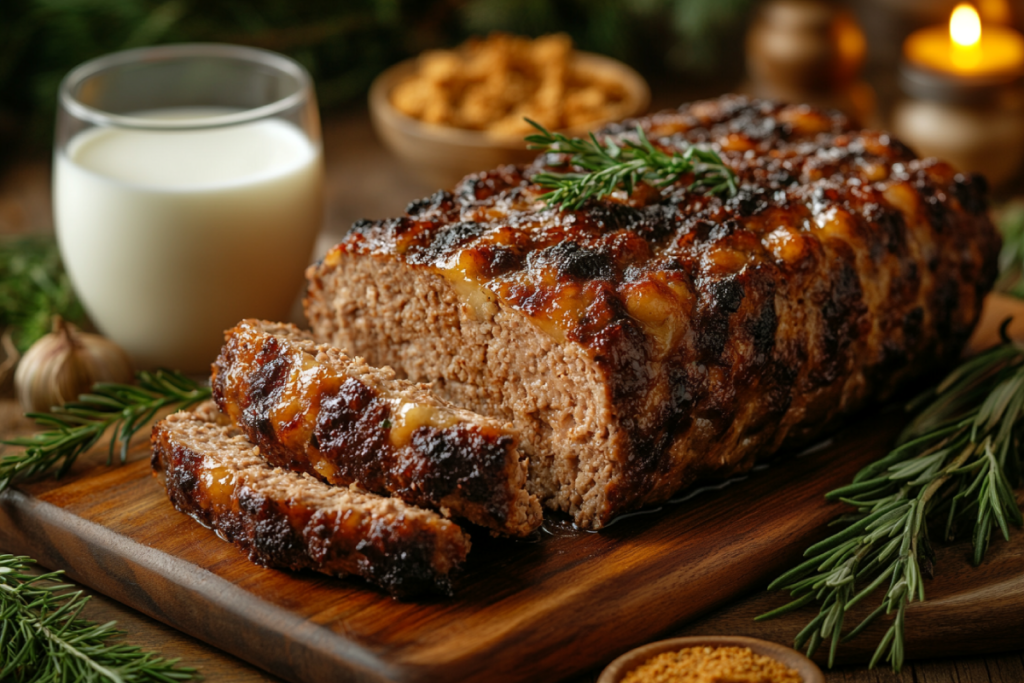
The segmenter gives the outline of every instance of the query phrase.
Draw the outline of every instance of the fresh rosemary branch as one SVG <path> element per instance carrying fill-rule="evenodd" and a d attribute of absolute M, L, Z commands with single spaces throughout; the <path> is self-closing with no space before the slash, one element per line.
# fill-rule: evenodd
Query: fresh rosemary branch
<path fill-rule="evenodd" d="M 695 176 L 688 189 L 714 194 L 734 195 L 737 191 L 736 176 L 715 152 L 691 146 L 670 155 L 652 145 L 639 125 L 635 128 L 639 142 L 627 141 L 621 146 L 609 137 L 602 145 L 592 132 L 588 139 L 567 137 L 559 133 L 553 133 L 533 120 L 526 120 L 540 132 L 526 137 L 530 149 L 569 154 L 568 164 L 583 168 L 586 172 L 540 173 L 533 177 L 533 182 L 552 190 L 542 196 L 549 206 L 560 205 L 570 210 L 579 208 L 589 199 L 608 195 L 620 188 L 630 194 L 636 184 L 642 181 L 660 189 L 673 183 L 686 174 Z"/>
<path fill-rule="evenodd" d="M 60 464 L 57 476 L 65 474 L 77 457 L 97 443 L 108 429 L 114 427 L 109 443 L 109 464 L 118 450 L 122 464 L 126 459 L 130 440 L 137 431 L 147 425 L 160 410 L 167 407 L 186 408 L 208 398 L 211 391 L 176 371 L 159 370 L 154 372 L 138 372 L 136 385 L 96 383 L 89 394 L 81 394 L 78 400 L 53 409 L 47 413 L 29 413 L 25 415 L 48 429 L 29 436 L 6 440 L 0 443 L 24 447 L 24 451 L 0 457 L 0 492 L 17 479 L 30 477 Z"/>
<path fill-rule="evenodd" d="M 911 601 L 925 599 L 924 578 L 932 575 L 933 557 L 928 534 L 937 533 L 951 541 L 963 528 L 972 528 L 974 565 L 981 563 L 995 527 L 1008 541 L 1010 524 L 1022 527 L 1024 519 L 1012 489 L 1021 483 L 1021 428 L 1024 423 L 1024 345 L 1007 340 L 1003 325 L 1004 343 L 966 361 L 933 389 L 920 396 L 907 407 L 918 414 L 901 435 L 895 450 L 859 471 L 851 484 L 828 493 L 826 498 L 853 506 L 856 510 L 834 521 L 843 529 L 806 550 L 806 561 L 774 580 L 768 590 L 787 590 L 795 600 L 757 619 L 769 619 L 811 603 L 819 604 L 819 612 L 795 638 L 795 647 L 813 653 L 825 639 L 831 639 L 829 666 L 833 663 L 839 642 L 851 640 L 881 614 L 897 613 L 869 663 L 873 668 L 884 656 L 898 672 L 903 663 L 906 608 Z M 884 587 L 884 594 L 878 607 L 857 626 L 843 634 L 844 616 L 852 607 Z"/>
<path fill-rule="evenodd" d="M 35 561 L 27 557 L 0 554 L 0 680 L 15 683 L 34 681 L 105 681 L 111 683 L 154 681 L 169 683 L 195 679 L 195 669 L 176 666 L 178 660 L 168 660 L 134 646 L 110 641 L 124 633 L 114 629 L 115 623 L 99 624 L 78 617 L 90 598 L 79 591 L 67 591 L 74 586 L 60 582 L 61 571 L 37 575 L 32 570 Z"/>

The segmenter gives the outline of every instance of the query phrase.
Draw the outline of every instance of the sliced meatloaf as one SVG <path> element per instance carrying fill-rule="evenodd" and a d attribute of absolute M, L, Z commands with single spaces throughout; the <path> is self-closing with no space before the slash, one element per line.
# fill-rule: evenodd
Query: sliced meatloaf
<path fill-rule="evenodd" d="M 369 367 L 361 358 L 351 359 L 335 347 L 316 345 L 308 334 L 291 325 L 246 320 L 225 334 L 226 342 L 213 368 L 212 387 L 216 402 L 273 465 L 308 473 L 334 485 L 355 484 L 366 491 L 395 496 L 414 505 L 450 510 L 458 516 L 503 534 L 526 536 L 540 525 L 543 516 L 538 499 L 526 491 L 527 461 L 521 458 L 510 428 L 496 420 L 465 411 L 435 397 L 426 386 L 395 379 L 393 370 Z"/>
<path fill-rule="evenodd" d="M 306 311 L 315 336 L 415 381 L 437 380 L 435 389 L 458 405 L 513 422 L 530 460 L 530 487 L 548 506 L 571 513 L 582 527 L 599 528 L 619 513 L 663 500 L 698 477 L 745 471 L 756 459 L 819 434 L 873 397 L 885 397 L 908 378 L 955 358 L 979 314 L 983 296 L 994 280 L 999 238 L 986 213 L 986 185 L 980 176 L 959 173 L 942 161 L 920 158 L 884 132 L 853 129 L 840 114 L 727 96 L 610 127 L 598 136 L 635 140 L 635 125 L 668 154 L 694 144 L 716 150 L 738 177 L 739 193 L 731 197 L 708 196 L 690 188 L 690 175 L 659 191 L 643 183 L 571 210 L 547 207 L 533 178 L 540 170 L 567 171 L 562 154 L 543 155 L 530 168 L 505 167 L 467 177 L 454 189 L 411 204 L 403 217 L 357 223 L 347 238 L 310 269 Z"/>
<path fill-rule="evenodd" d="M 463 564 L 470 548 L 469 537 L 455 524 L 436 513 L 346 487 L 331 487 L 309 476 L 272 467 L 235 427 L 218 419 L 219 413 L 211 401 L 190 412 L 175 413 L 154 426 L 152 437 L 152 466 L 155 474 L 162 475 L 169 496 L 174 506 L 246 551 L 252 561 L 266 566 L 296 570 L 311 569 L 336 576 L 358 575 L 399 597 L 427 591 L 452 594 L 452 577 Z"/>

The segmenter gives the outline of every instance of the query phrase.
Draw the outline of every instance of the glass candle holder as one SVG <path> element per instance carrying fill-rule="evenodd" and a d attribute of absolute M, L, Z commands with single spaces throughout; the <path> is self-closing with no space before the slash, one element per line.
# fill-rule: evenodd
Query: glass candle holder
<path fill-rule="evenodd" d="M 935 156 L 951 163 L 960 170 L 982 173 L 993 186 L 1000 187 L 1016 176 L 1024 159 L 1024 88 L 1019 80 L 956 77 L 926 69 L 904 62 L 900 70 L 900 86 L 905 96 L 895 105 L 892 115 L 892 131 L 922 156 Z"/>
<path fill-rule="evenodd" d="M 59 248 L 73 286 L 97 329 L 124 348 L 139 368 L 163 366 L 194 373 L 207 372 L 223 340 L 223 331 L 246 317 L 285 319 L 296 299 L 323 217 L 323 167 L 319 120 L 313 84 L 306 70 L 288 57 L 261 50 L 221 44 L 178 44 L 118 52 L 83 64 L 71 71 L 60 84 L 54 157 L 54 211 Z"/>

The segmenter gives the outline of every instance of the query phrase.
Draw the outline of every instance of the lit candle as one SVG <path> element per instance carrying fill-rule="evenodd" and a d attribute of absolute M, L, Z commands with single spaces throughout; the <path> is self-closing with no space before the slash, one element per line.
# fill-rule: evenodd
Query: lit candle
<path fill-rule="evenodd" d="M 904 51 L 907 61 L 914 65 L 952 76 L 974 79 L 1012 80 L 1024 74 L 1024 36 L 1011 28 L 990 24 L 983 25 L 976 10 L 969 4 L 961 3 L 954 9 L 948 26 L 932 26 L 917 31 L 910 35 L 904 44 Z"/>

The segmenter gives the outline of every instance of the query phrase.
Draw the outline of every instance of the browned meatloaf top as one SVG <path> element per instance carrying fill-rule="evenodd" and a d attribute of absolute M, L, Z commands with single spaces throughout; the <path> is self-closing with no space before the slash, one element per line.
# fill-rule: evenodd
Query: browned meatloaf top
<path fill-rule="evenodd" d="M 585 349 L 602 371 L 618 425 L 631 435 L 628 450 L 615 456 L 626 478 L 615 488 L 622 500 L 659 499 L 678 478 L 662 476 L 674 462 L 663 455 L 686 434 L 700 434 L 700 444 L 712 444 L 740 420 L 732 448 L 761 454 L 814 433 L 871 396 L 886 395 L 898 381 L 955 356 L 977 318 L 982 297 L 994 281 L 999 238 L 986 213 L 986 185 L 980 176 L 959 173 L 945 162 L 921 158 L 884 132 L 853 129 L 843 116 L 806 107 L 725 97 L 611 126 L 600 135 L 629 138 L 638 124 L 654 144 L 670 152 L 692 143 L 716 150 L 738 176 L 739 192 L 732 197 L 707 196 L 687 189 L 693 178 L 685 177 L 661 192 L 641 184 L 628 196 L 620 192 L 569 211 L 547 207 L 531 177 L 543 170 L 566 170 L 562 155 L 544 155 L 527 168 L 506 167 L 469 176 L 454 189 L 411 204 L 403 217 L 358 224 L 313 273 L 325 273 L 348 256 L 395 262 L 443 277 L 481 320 L 507 309 L 520 313 L 556 342 Z"/>
<path fill-rule="evenodd" d="M 865 330 L 857 330 L 866 299 L 903 301 L 931 279 L 908 259 L 921 242 L 908 235 L 906 214 L 921 216 L 948 247 L 924 255 L 929 271 L 937 271 L 942 261 L 955 261 L 962 278 L 975 284 L 992 282 L 999 239 L 985 213 L 985 184 L 981 176 L 960 174 L 943 161 L 921 160 L 885 132 L 852 130 L 844 116 L 807 107 L 748 101 L 737 97 L 706 102 L 639 120 L 649 138 L 668 153 L 686 143 L 713 147 L 739 176 L 740 193 L 727 199 L 687 191 L 692 178 L 684 177 L 663 194 L 643 184 L 629 196 L 620 193 L 571 212 L 546 207 L 530 178 L 559 156 L 550 154 L 524 170 L 511 166 L 466 177 L 452 194 L 442 191 L 410 205 L 406 216 L 377 222 L 359 221 L 337 252 L 388 254 L 447 276 L 483 313 L 494 300 L 523 312 L 553 337 L 581 343 L 618 370 L 620 391 L 633 391 L 646 380 L 645 361 L 669 359 L 696 332 L 694 359 L 710 366 L 721 364 L 732 352 L 751 357 L 746 369 L 754 370 L 772 344 L 776 325 L 771 296 L 782 284 L 795 293 L 822 270 L 830 271 L 831 292 L 807 291 L 831 324 L 823 328 L 821 378 L 828 382 L 838 350 Z M 743 305 L 745 298 L 757 300 L 738 348 L 731 349 L 723 319 Z M 933 291 L 937 331 L 948 334 L 958 294 L 948 286 Z M 884 272 L 883 264 L 896 259 L 908 263 L 899 275 L 865 288 L 856 270 Z M 604 134 L 631 138 L 635 121 L 606 128 Z M 906 359 L 896 345 L 883 351 L 894 365 Z M 908 329 L 923 326 L 913 311 L 901 324 Z M 839 249 L 838 257 L 826 258 L 823 243 Z"/>

